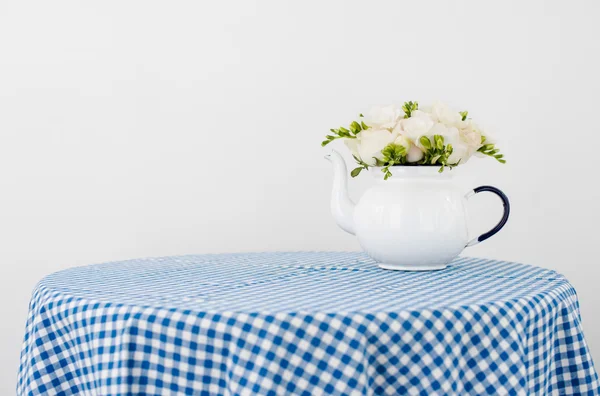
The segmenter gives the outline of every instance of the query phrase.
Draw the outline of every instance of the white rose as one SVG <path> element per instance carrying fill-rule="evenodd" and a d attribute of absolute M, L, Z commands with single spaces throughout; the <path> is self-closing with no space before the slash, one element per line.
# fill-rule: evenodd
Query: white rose
<path fill-rule="evenodd" d="M 461 115 L 457 112 L 452 110 L 445 104 L 441 102 L 436 102 L 431 106 L 430 113 L 431 111 L 431 116 L 434 120 L 447 126 L 458 126 L 462 119 Z"/>
<path fill-rule="evenodd" d="M 373 166 L 376 162 L 374 158 L 381 159 L 383 158 L 381 151 L 386 146 L 394 141 L 398 134 L 385 129 L 378 129 L 370 128 L 359 133 L 358 151 L 359 155 L 362 161 L 369 165 Z"/>
<path fill-rule="evenodd" d="M 429 114 L 425 112 L 418 110 L 412 112 L 410 119 L 402 119 L 401 126 L 395 128 L 396 131 L 400 127 L 403 135 L 407 137 L 418 145 L 419 139 L 421 136 L 428 135 L 430 130 L 434 126 L 434 122 Z"/>
<path fill-rule="evenodd" d="M 389 129 L 394 128 L 399 119 L 404 115 L 403 111 L 400 106 L 392 105 L 387 106 L 375 106 L 370 109 L 365 116 L 364 122 L 370 127 L 377 129 L 385 128 Z"/>

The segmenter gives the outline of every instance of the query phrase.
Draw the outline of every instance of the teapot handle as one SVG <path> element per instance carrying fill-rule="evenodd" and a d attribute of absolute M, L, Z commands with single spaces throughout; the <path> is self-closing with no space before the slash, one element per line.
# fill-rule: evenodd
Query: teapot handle
<path fill-rule="evenodd" d="M 510 205 L 508 197 L 500 190 L 498 188 L 491 186 L 480 186 L 467 193 L 465 197 L 467 199 L 476 194 L 482 192 L 491 192 L 495 194 L 502 200 L 504 211 L 503 215 L 499 223 L 493 228 L 489 231 L 480 235 L 479 237 L 473 239 L 467 243 L 465 247 L 473 246 L 489 238 L 494 235 L 503 228 L 507 221 L 510 213 Z"/>

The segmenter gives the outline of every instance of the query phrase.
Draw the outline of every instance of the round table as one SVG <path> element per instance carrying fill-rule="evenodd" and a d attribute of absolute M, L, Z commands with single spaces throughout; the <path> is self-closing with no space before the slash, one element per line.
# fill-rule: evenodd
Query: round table
<path fill-rule="evenodd" d="M 32 297 L 20 365 L 17 388 L 18 395 L 74 394 L 107 395 L 229 394 L 289 395 L 348 394 L 520 394 L 598 394 L 600 385 L 582 331 L 575 289 L 557 272 L 521 264 L 473 258 L 457 258 L 446 270 L 427 272 L 398 272 L 382 270 L 363 253 L 298 252 L 204 255 L 142 259 L 73 268 L 47 276 L 36 287 Z"/>

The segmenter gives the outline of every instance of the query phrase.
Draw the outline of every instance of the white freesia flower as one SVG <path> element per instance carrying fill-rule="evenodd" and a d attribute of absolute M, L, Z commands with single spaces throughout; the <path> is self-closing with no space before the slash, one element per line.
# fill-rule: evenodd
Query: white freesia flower
<path fill-rule="evenodd" d="M 415 144 L 421 148 L 421 149 L 425 149 L 421 143 L 420 140 L 421 137 L 425 137 L 428 138 L 432 145 L 434 142 L 434 135 L 440 135 L 446 137 L 448 130 L 444 124 L 431 122 L 431 127 L 424 132 L 418 135 L 414 140 Z"/>
<path fill-rule="evenodd" d="M 397 126 L 395 130 L 407 137 L 418 145 L 419 143 L 419 138 L 429 134 L 430 129 L 434 126 L 434 122 L 429 114 L 419 110 L 414 110 L 410 118 L 402 120 L 399 126 Z"/>
<path fill-rule="evenodd" d="M 403 111 L 400 106 L 392 105 L 387 106 L 375 106 L 370 109 L 365 116 L 364 122 L 370 127 L 377 129 L 385 128 L 389 129 L 393 128 L 401 117 L 403 117 Z"/>
<path fill-rule="evenodd" d="M 407 120 L 402 119 L 398 121 L 396 125 L 392 130 L 392 132 L 396 133 L 398 135 L 405 135 L 405 133 L 403 129 L 403 122 Z"/>
<path fill-rule="evenodd" d="M 468 145 L 464 140 L 460 134 L 457 128 L 453 127 L 448 128 L 448 132 L 445 138 L 445 144 L 451 144 L 453 149 L 452 154 L 448 158 L 448 164 L 454 164 L 460 162 L 461 164 L 467 162 L 472 154 Z"/>
<path fill-rule="evenodd" d="M 468 146 L 461 136 L 458 129 L 455 127 L 448 127 L 441 123 L 436 123 L 433 128 L 429 132 L 431 136 L 427 136 L 432 139 L 434 135 L 441 135 L 444 139 L 444 145 L 452 144 L 453 153 L 448 157 L 448 163 L 452 164 L 456 163 L 460 160 L 462 164 L 467 161 L 470 155 Z"/>
<path fill-rule="evenodd" d="M 382 159 L 383 157 L 381 150 L 390 143 L 394 142 L 398 134 L 385 129 L 379 129 L 370 128 L 359 133 L 358 152 L 361 160 L 367 164 L 372 166 L 376 164 L 376 160 L 373 158 Z"/>
<path fill-rule="evenodd" d="M 359 140 L 357 139 L 344 139 L 344 142 L 345 144 L 354 156 L 359 157 L 360 157 L 358 150 Z"/>
<path fill-rule="evenodd" d="M 497 141 L 494 136 L 487 132 L 480 132 L 480 136 L 484 136 L 485 137 L 485 141 L 482 145 L 491 144 L 496 145 Z M 482 158 L 487 157 L 487 155 L 477 151 L 474 152 L 476 156 Z M 481 144 L 476 148 L 478 149 L 482 146 Z"/>
<path fill-rule="evenodd" d="M 475 153 L 481 146 L 481 141 L 482 137 L 481 130 L 472 120 L 468 119 L 461 122 L 459 126 L 459 131 L 462 138 L 468 146 L 468 152 L 469 157 Z"/>
<path fill-rule="evenodd" d="M 441 123 L 435 123 L 432 128 L 428 131 L 428 137 L 432 137 L 435 135 L 440 135 L 444 137 L 445 138 L 444 143 L 447 143 L 446 138 L 450 137 L 450 133 L 454 134 L 455 131 L 457 136 L 458 135 L 458 131 L 455 127 L 451 133 L 447 126 Z"/>
<path fill-rule="evenodd" d="M 462 119 L 461 115 L 457 112 L 452 110 L 445 104 L 441 102 L 435 102 L 431 107 L 430 111 L 432 119 L 449 127 L 452 126 L 458 126 Z"/>
<path fill-rule="evenodd" d="M 394 144 L 400 145 L 402 146 L 408 151 L 412 144 L 410 140 L 406 137 L 402 135 L 398 135 L 394 141 Z"/>
<path fill-rule="evenodd" d="M 457 127 L 461 130 L 471 130 L 481 132 L 482 129 L 471 119 L 466 119 L 465 121 L 461 121 L 458 125 Z"/>
<path fill-rule="evenodd" d="M 470 156 L 476 152 L 481 146 L 481 135 L 478 131 L 470 130 L 465 131 L 461 131 L 461 137 L 468 147 L 468 152 Z"/>
<path fill-rule="evenodd" d="M 478 128 L 477 130 L 478 130 L 481 136 L 485 136 L 485 140 L 484 144 L 496 144 L 498 143 L 497 140 L 494 135 L 493 135 L 486 131 L 486 132 Z"/>
<path fill-rule="evenodd" d="M 420 161 L 423 157 L 423 151 L 418 147 L 414 144 L 406 136 L 400 135 L 395 139 L 394 143 L 403 146 L 406 150 L 407 162 L 416 162 Z M 397 131 L 396 127 L 393 131 Z"/>
<path fill-rule="evenodd" d="M 391 174 L 389 167 L 393 165 L 408 164 L 418 165 L 426 156 L 428 164 L 441 166 L 440 171 L 443 171 L 444 167 L 466 162 L 474 155 L 494 158 L 501 163 L 506 162 L 495 146 L 495 140 L 470 119 L 462 119 L 465 113 L 459 113 L 443 103 L 437 102 L 429 107 L 419 107 L 417 102 L 405 102 L 404 107 L 410 116 L 406 119 L 403 108 L 395 105 L 374 107 L 367 113 L 365 119 L 350 123 L 350 130 L 343 128 L 333 129 L 322 143 L 323 147 L 337 139 L 342 139 L 357 160 L 359 167 L 352 172 L 353 177 L 367 166 L 384 166 L 386 178 Z M 384 161 L 383 149 L 391 143 L 404 147 L 407 151 L 401 155 L 397 151 Z M 436 145 L 435 136 L 443 137 L 443 147 Z M 485 135 L 485 141 L 482 145 L 482 140 Z"/>
<path fill-rule="evenodd" d="M 484 136 L 485 138 L 484 145 L 487 144 L 497 144 L 497 141 L 494 136 L 486 132 L 487 133 L 481 133 L 480 136 Z M 481 147 L 481 143 L 480 146 L 478 147 Z"/>
<path fill-rule="evenodd" d="M 411 146 L 407 153 L 407 161 L 411 163 L 417 162 L 421 160 L 422 159 L 424 155 L 423 151 L 419 147 L 415 145 L 411 145 Z"/>

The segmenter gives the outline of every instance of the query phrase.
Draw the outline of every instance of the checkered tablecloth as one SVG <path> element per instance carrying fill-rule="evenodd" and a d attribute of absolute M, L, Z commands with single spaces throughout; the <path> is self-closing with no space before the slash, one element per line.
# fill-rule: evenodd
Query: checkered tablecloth
<path fill-rule="evenodd" d="M 270 395 L 369 394 L 476 395 L 488 394 L 557 395 L 599 394 L 599 382 L 582 331 L 576 292 L 566 279 L 556 272 L 522 264 L 461 257 L 444 270 L 432 272 L 393 272 L 379 269 L 371 259 L 360 253 L 259 253 L 187 256 L 132 260 L 70 269 L 50 275 L 38 283 L 32 297 L 16 387 L 18 395 L 184 395 Z"/>

